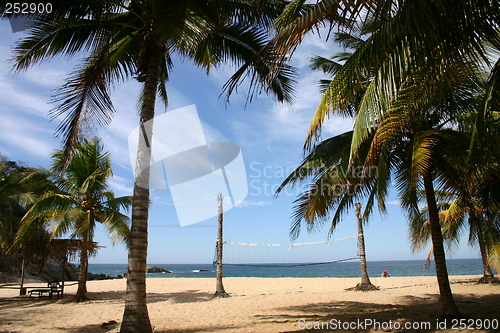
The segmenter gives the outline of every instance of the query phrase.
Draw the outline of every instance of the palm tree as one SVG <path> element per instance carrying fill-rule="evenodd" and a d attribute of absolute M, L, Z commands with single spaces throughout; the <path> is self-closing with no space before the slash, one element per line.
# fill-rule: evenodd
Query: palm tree
<path fill-rule="evenodd" d="M 379 288 L 373 285 L 370 280 L 368 274 L 367 270 L 366 255 L 364 237 L 361 209 L 362 206 L 360 202 L 355 204 L 356 210 L 356 214 L 358 230 L 359 245 L 360 261 L 360 266 L 362 275 L 361 279 L 361 283 L 357 285 L 354 289 L 363 291 L 378 290 Z"/>
<path fill-rule="evenodd" d="M 9 249 L 18 226 L 19 221 L 25 213 L 25 209 L 20 201 L 20 196 L 26 192 L 25 187 L 21 184 L 23 169 L 23 167 L 18 166 L 15 162 L 7 161 L 4 156 L 0 156 L 0 241 L 0 251 L 5 252 Z"/>
<path fill-rule="evenodd" d="M 56 238 L 71 231 L 71 238 L 81 239 L 80 266 L 78 281 L 78 287 L 75 300 L 80 302 L 88 299 L 85 294 L 89 252 L 93 245 L 94 232 L 97 223 L 102 223 L 115 244 L 118 240 L 128 240 L 129 234 L 129 217 L 120 212 L 121 209 L 128 209 L 132 204 L 132 196 L 115 197 L 107 182 L 112 175 L 109 153 L 103 151 L 103 147 L 99 140 L 95 138 L 77 145 L 74 155 L 63 176 L 59 176 L 64 165 L 64 151 L 60 150 L 52 156 L 53 162 L 51 171 L 40 171 L 38 172 L 50 174 L 58 189 L 54 191 L 48 191 L 39 197 L 23 218 L 17 236 L 19 242 L 28 237 L 42 225 L 50 225 L 52 236 Z"/>
<path fill-rule="evenodd" d="M 330 225 L 329 235 L 330 237 L 342 216 L 350 207 L 354 206 L 356 210 L 360 250 L 360 263 L 362 282 L 352 289 L 366 291 L 379 289 L 370 282 L 367 270 L 363 228 L 363 223 L 367 222 L 373 207 L 374 199 L 377 194 L 374 187 L 373 172 L 362 177 L 356 176 L 356 170 L 363 169 L 362 159 L 358 159 L 356 163 L 351 162 L 346 152 L 350 149 L 353 132 L 348 132 L 324 141 L 315 146 L 303 162 L 281 185 L 276 194 L 280 193 L 283 188 L 288 185 L 292 186 L 311 180 L 313 184 L 309 191 L 305 191 L 296 201 L 295 212 L 290 235 L 293 240 L 298 236 L 302 222 L 307 224 L 309 232 L 313 230 L 316 224 L 322 225 L 326 220 L 331 209 L 335 207 L 336 211 Z M 373 22 L 368 22 L 362 25 L 355 25 L 350 33 L 334 33 L 334 41 L 340 44 L 346 49 L 357 49 L 363 46 L 364 42 L 363 37 L 374 30 Z M 352 55 L 351 51 L 336 54 L 329 59 L 319 56 L 312 57 L 310 67 L 314 70 L 321 70 L 329 76 L 334 76 L 343 66 L 337 61 L 346 61 Z M 370 199 L 363 215 L 361 212 L 361 203 L 355 201 L 369 195 Z M 332 80 L 325 79 L 319 82 L 321 92 L 325 92 Z M 369 71 L 364 71 L 360 86 L 366 86 L 369 82 Z M 360 89 L 357 97 L 353 103 L 353 111 L 363 95 L 365 89 Z M 379 208 L 386 210 L 381 197 Z"/>
<path fill-rule="evenodd" d="M 486 134 L 488 142 L 484 155 L 474 163 L 466 163 L 456 171 L 463 174 L 456 178 L 460 181 L 452 185 L 451 191 L 436 192 L 435 196 L 439 199 L 438 210 L 444 238 L 452 242 L 456 241 L 461 229 L 468 225 L 470 234 L 469 239 L 470 244 L 478 244 L 480 251 L 484 269 L 484 275 L 479 282 L 496 281 L 490 268 L 490 260 L 487 255 L 494 252 L 495 245 L 500 242 L 500 226 L 498 222 L 498 209 L 500 202 L 500 195 L 498 191 L 500 170 L 498 169 L 500 128 L 499 124 L 500 114 L 496 111 L 490 111 L 490 117 L 488 126 L 489 130 Z M 413 217 L 411 228 L 413 248 L 417 250 L 423 247 L 429 238 L 429 214 L 427 208 Z M 474 134 L 473 126 L 478 113 L 470 113 L 462 116 L 457 130 L 467 133 L 465 145 L 469 144 Z"/>
<path fill-rule="evenodd" d="M 217 256 L 216 279 L 216 291 L 213 297 L 219 297 L 226 298 L 230 296 L 225 292 L 223 284 L 223 198 L 224 200 L 222 193 L 218 193 L 217 200 L 218 198 L 218 225 L 217 248 Z"/>
<path fill-rule="evenodd" d="M 449 242 L 450 246 L 457 242 L 462 229 L 465 229 L 469 223 L 470 234 L 469 239 L 469 244 L 473 245 L 477 243 L 479 247 L 484 271 L 483 277 L 477 282 L 481 283 L 499 282 L 497 278 L 495 278 L 490 266 L 491 260 L 488 253 L 492 253 L 495 245 L 500 243 L 500 230 L 494 221 L 489 221 L 486 216 L 486 211 L 478 198 L 472 198 L 472 203 L 458 194 L 450 192 L 438 192 L 435 196 L 441 199 L 438 205 L 441 228 L 444 240 Z M 413 219 L 410 223 L 412 246 L 413 251 L 417 251 L 422 249 L 427 244 L 430 237 L 430 225 L 428 215 L 428 210 L 424 209 L 417 215 Z M 428 266 L 431 257 L 433 253 L 433 248 L 431 247 L 425 266 Z M 449 201 L 450 197 L 454 200 Z"/>
<path fill-rule="evenodd" d="M 442 71 L 461 75 L 453 80 L 437 80 L 433 72 L 417 68 L 412 68 L 412 75 L 399 82 L 394 81 L 387 86 L 382 85 L 386 75 L 383 63 L 376 63 L 364 68 L 362 60 L 367 56 L 366 50 L 376 45 L 375 41 L 384 31 L 384 25 L 378 24 L 366 40 L 357 42 L 357 49 L 346 60 L 342 66 L 328 64 L 336 76 L 329 82 L 311 125 L 306 147 L 310 149 L 320 134 L 322 121 L 332 113 L 355 117 L 355 125 L 351 135 L 350 152 L 343 156 L 350 162 L 342 167 L 362 165 L 369 170 L 373 167 L 379 167 L 379 176 L 370 180 L 376 182 L 368 192 L 370 201 L 377 197 L 380 208 L 387 191 L 389 174 L 394 173 L 403 204 L 411 215 L 416 214 L 418 207 L 415 193 L 418 188 L 424 188 L 429 209 L 438 278 L 443 304 L 443 316 L 460 316 L 452 296 L 447 274 L 441 233 L 434 194 L 434 182 L 448 188 L 458 181 L 460 174 L 456 167 L 464 164 L 463 156 L 457 156 L 452 138 L 457 139 L 468 134 L 452 130 L 459 120 L 458 115 L 475 111 L 481 107 L 476 98 L 482 89 L 474 62 L 441 64 Z M 302 196 L 295 215 L 309 221 L 313 220 L 312 208 L 319 210 L 322 217 L 335 203 L 352 205 L 352 200 L 346 195 L 341 195 L 342 200 L 330 202 L 324 198 L 308 205 L 309 198 Z M 316 159 L 317 171 L 309 173 L 316 176 L 315 185 L 322 182 L 335 164 L 326 163 Z M 337 221 L 344 207 L 339 206 L 332 222 L 332 228 Z M 286 181 L 300 180 L 296 175 Z M 391 73 L 399 78 L 403 72 Z M 460 146 L 463 151 L 468 151 L 469 147 Z M 469 146 L 474 141 L 468 139 Z M 366 144 L 370 147 L 366 153 Z M 403 61 L 399 66 L 406 66 Z"/>
<path fill-rule="evenodd" d="M 254 83 L 263 87 L 264 91 L 274 94 L 279 101 L 288 101 L 292 99 L 293 70 L 287 65 L 278 67 L 279 74 L 270 76 L 269 72 L 273 59 L 253 55 L 265 44 L 273 20 L 283 8 L 283 1 L 232 0 L 202 1 L 134 0 L 70 1 L 53 1 L 54 12 L 36 16 L 37 20 L 26 37 L 16 45 L 16 70 L 21 70 L 58 55 L 72 56 L 78 53 L 88 53 L 82 65 L 70 76 L 66 84 L 57 92 L 56 99 L 62 104 L 51 114 L 55 116 L 66 115 L 58 130 L 65 142 L 65 153 L 64 166 L 68 165 L 74 148 L 86 132 L 98 125 L 108 124 L 114 111 L 108 92 L 111 85 L 133 77 L 143 84 L 140 96 L 140 125 L 139 148 L 136 163 L 136 176 L 134 185 L 131 234 L 129 248 L 129 277 L 127 281 L 127 299 L 121 327 L 121 332 L 152 332 L 146 301 L 145 271 L 146 267 L 149 196 L 149 171 L 139 172 L 148 169 L 151 158 L 151 128 L 144 125 L 154 117 L 157 92 L 167 106 L 168 102 L 166 83 L 173 65 L 171 57 L 174 53 L 208 70 L 219 64 L 229 61 L 239 64 L 248 61 L 255 75 Z"/>
<path fill-rule="evenodd" d="M 0 155 L 0 267 L 1 271 L 21 267 L 21 273 L 23 273 L 26 264 L 33 259 L 39 259 L 43 263 L 50 251 L 49 238 L 48 232 L 43 227 L 36 229 L 24 243 L 15 243 L 15 237 L 20 225 L 20 221 L 36 198 L 47 190 L 54 188 L 52 183 L 44 176 L 38 177 L 33 177 L 30 182 L 26 181 L 26 175 L 34 170 L 13 161 L 8 161 L 5 157 Z M 23 279 L 21 281 L 21 294 L 23 289 Z M 24 274 L 21 274 L 22 279 Z"/>

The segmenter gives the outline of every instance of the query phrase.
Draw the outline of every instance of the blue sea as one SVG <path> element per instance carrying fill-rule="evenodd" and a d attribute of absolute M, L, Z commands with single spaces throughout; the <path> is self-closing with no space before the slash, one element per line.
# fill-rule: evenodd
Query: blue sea
<path fill-rule="evenodd" d="M 224 277 L 261 277 L 266 278 L 299 277 L 311 278 L 318 277 L 360 277 L 360 268 L 359 261 L 342 262 L 305 266 L 288 266 L 282 267 L 268 266 L 260 267 L 224 265 L 223 272 Z M 390 276 L 435 276 L 434 261 L 429 268 L 424 270 L 424 260 L 405 260 L 403 261 L 367 261 L 368 273 L 370 277 L 380 277 L 382 270 L 387 270 Z M 211 264 L 149 264 L 153 266 L 163 268 L 173 273 L 147 273 L 147 278 L 215 278 L 215 267 Z M 447 267 L 449 275 L 483 275 L 483 269 L 481 259 L 447 259 Z M 89 264 L 89 272 L 96 274 L 105 274 L 111 276 L 123 275 L 127 270 L 127 264 Z"/>

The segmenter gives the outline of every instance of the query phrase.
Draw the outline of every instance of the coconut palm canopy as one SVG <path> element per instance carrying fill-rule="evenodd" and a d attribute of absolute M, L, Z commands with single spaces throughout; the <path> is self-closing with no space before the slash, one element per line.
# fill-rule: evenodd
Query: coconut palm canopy
<path fill-rule="evenodd" d="M 168 83 L 170 87 L 170 109 L 196 103 L 204 128 L 211 134 L 219 132 L 228 141 L 237 142 L 245 159 L 249 186 L 249 195 L 245 201 L 245 208 L 232 210 L 238 219 L 256 221 L 256 229 L 267 227 L 271 235 L 287 243 L 287 236 L 282 232 L 289 227 L 290 203 L 295 197 L 295 189 L 286 192 L 279 200 L 282 204 L 276 205 L 272 197 L 275 189 L 282 181 L 287 172 L 281 170 L 290 170 L 300 162 L 302 145 L 311 119 L 320 97 L 315 82 L 325 76 L 318 73 L 309 73 L 307 58 L 313 55 L 328 57 L 337 51 L 332 38 L 326 44 L 316 34 L 305 37 L 304 42 L 294 54 L 296 64 L 301 66 L 301 85 L 296 94 L 300 103 L 294 104 L 292 112 L 264 98 L 248 104 L 245 111 L 245 89 L 241 88 L 238 95 L 225 110 L 224 101 L 219 98 L 220 89 L 226 78 L 230 76 L 231 69 L 221 67 L 205 78 L 205 71 L 192 68 L 189 60 L 182 61 L 183 57 L 175 55 L 171 58 L 174 64 Z M 60 121 L 48 122 L 44 113 L 58 104 L 48 105 L 53 90 L 72 69 L 75 62 L 69 62 L 66 57 L 56 57 L 54 60 L 19 75 L 8 74 L 12 63 L 0 63 L 1 82 L 12 88 L 0 90 L 0 95 L 3 102 L 0 109 L 5 116 L 0 126 L 4 134 L 0 139 L 1 145 L 10 158 L 22 160 L 34 166 L 38 165 L 47 166 L 47 157 L 52 149 L 61 143 L 51 135 Z M 107 149 L 111 151 L 115 162 L 113 166 L 116 176 L 113 180 L 113 189 L 123 195 L 130 194 L 133 180 L 130 172 L 127 142 L 129 131 L 137 125 L 135 106 L 141 85 L 132 80 L 118 85 L 116 90 L 111 90 L 111 96 L 115 102 L 116 118 L 111 127 L 101 132 Z M 191 238 L 198 251 L 182 251 L 182 256 L 176 257 L 179 262 L 196 260 L 200 255 L 207 260 L 211 259 L 212 244 L 194 228 L 172 228 L 179 224 L 173 207 L 158 203 L 151 206 L 150 217 L 155 232 L 150 235 L 150 244 L 154 249 L 149 255 L 153 261 L 160 262 L 164 259 L 164 251 L 169 252 L 189 246 L 182 240 Z M 368 249 L 372 248 L 372 258 L 380 260 L 397 252 L 400 259 L 413 259 L 406 239 L 406 225 L 399 222 L 405 218 L 397 207 L 395 193 L 391 190 L 387 207 L 389 214 L 383 218 L 375 214 L 372 219 L 373 227 L 366 230 L 376 235 L 367 244 Z M 11 34 L 8 20 L 1 20 L 1 24 L 8 33 L 0 35 L 0 48 L 5 59 L 10 58 L 10 47 L 23 33 Z M 326 133 L 338 134 L 351 129 L 351 120 L 341 120 L 334 114 L 322 138 L 327 138 Z M 106 250 L 100 251 L 99 261 L 110 262 L 126 257 L 126 248 L 107 246 Z M 237 240 L 252 235 L 252 241 L 265 242 L 262 235 L 253 231 L 253 224 L 245 224 L 238 228 Z M 382 235 L 389 233 L 403 234 L 389 245 L 394 249 L 405 249 L 396 252 L 383 246 Z M 340 224 L 335 232 L 339 237 L 350 236 L 355 231 L 351 226 Z M 459 257 L 475 257 L 475 252 L 462 245 L 455 254 Z M 298 242 L 316 241 L 324 235 L 301 233 Z M 100 243 L 108 243 L 104 230 L 96 232 Z M 31 129 L 29 138 L 23 135 L 19 122 Z M 272 210 L 271 215 L 261 213 L 262 208 Z M 168 202 L 169 198 L 160 195 L 161 202 Z M 164 238 L 174 236 L 171 242 L 165 243 Z M 40 117 L 33 117 L 33 112 L 37 112 Z M 162 228 L 167 223 L 171 229 Z M 216 223 L 209 220 L 207 224 Z"/>
<path fill-rule="evenodd" d="M 355 48 L 342 65 L 327 62 L 317 58 L 315 66 L 335 75 L 331 81 L 322 83 L 324 95 L 312 120 L 305 148 L 311 151 L 302 164 L 305 170 L 297 169 L 282 185 L 294 185 L 306 179 L 313 183 L 297 200 L 291 234 L 296 235 L 302 221 L 313 226 L 317 221 L 324 222 L 331 210 L 336 210 L 330 230 L 334 229 L 345 210 L 352 206 L 357 196 L 365 196 L 369 202 L 365 216 L 369 215 L 375 198 L 384 212 L 387 188 L 392 181 L 397 187 L 402 205 L 412 217 L 419 214 L 417 190 L 424 189 L 429 212 L 434 254 L 444 316 L 460 316 L 449 286 L 441 231 L 434 189 L 455 187 L 462 193 L 466 192 L 466 177 L 494 179 L 499 173 L 496 154 L 488 154 L 498 149 L 497 138 L 487 131 L 496 123 L 491 116 L 491 100 L 496 88 L 497 64 L 493 67 L 489 82 L 483 85 L 481 69 L 488 60 L 484 55 L 486 47 L 481 40 L 468 40 L 465 46 L 458 40 L 454 46 L 461 50 L 459 55 L 448 44 L 453 38 L 439 40 L 441 33 L 448 34 L 446 27 L 437 32 L 438 39 L 425 34 L 425 28 L 414 32 L 407 10 L 423 5 L 422 10 L 428 10 L 422 2 L 407 2 L 401 1 L 388 12 L 368 11 L 360 31 L 369 26 L 370 33 L 366 39 L 350 38 L 346 44 Z M 320 143 L 316 148 L 323 121 L 333 113 L 355 118 L 353 131 L 345 134 L 351 139 L 342 145 L 342 135 Z M 296 30 L 315 8 L 326 13 L 327 9 L 318 4 L 301 16 L 291 17 L 283 29 L 289 31 L 289 35 L 278 37 L 268 45 L 270 49 L 293 49 L 298 40 L 289 37 L 292 28 Z M 474 113 L 474 125 L 463 131 L 463 117 Z M 352 167 L 360 167 L 363 172 L 352 177 L 344 177 Z M 492 44 L 498 46 L 498 34 L 494 29 L 490 36 Z M 445 15 L 455 20 L 454 13 L 450 12 Z M 475 35 L 478 26 L 469 32 Z M 320 21 L 326 18 L 317 16 L 316 20 Z"/>
<path fill-rule="evenodd" d="M 50 240 L 50 255 L 57 258 L 62 258 L 66 257 L 70 260 L 77 259 L 79 252 L 82 250 L 83 244 L 81 239 L 70 239 L 54 238 Z M 98 254 L 98 249 L 102 247 L 96 242 L 92 242 L 88 250 L 90 256 L 94 256 Z"/>
<path fill-rule="evenodd" d="M 364 44 L 345 63 L 328 86 L 311 124 L 306 149 L 316 149 L 325 120 L 333 114 L 355 117 L 355 126 L 348 144 L 342 143 L 349 153 L 340 160 L 351 165 L 362 155 L 361 165 L 375 165 L 386 171 L 383 177 L 372 178 L 365 191 L 382 206 L 392 169 L 400 185 L 399 192 L 409 194 L 402 199 L 405 206 L 415 208 L 415 191 L 425 184 L 430 198 L 434 181 L 451 182 L 453 177 L 436 168 L 434 150 L 439 145 L 440 153 L 451 151 L 447 139 L 453 136 L 442 123 L 453 125 L 450 121 L 453 110 L 464 110 L 463 104 L 455 109 L 449 102 L 477 69 L 488 62 L 486 50 L 490 47 L 498 49 L 498 26 L 499 8 L 489 1 L 364 1 L 320 1 L 313 6 L 297 0 L 289 5 L 275 23 L 280 33 L 264 48 L 251 47 L 250 57 L 225 88 L 231 94 L 247 74 L 253 74 L 253 87 L 276 92 L 279 100 L 286 100 L 291 94 L 288 61 L 305 34 L 324 23 L 351 29 L 354 21 L 366 17 L 378 22 L 377 28 Z M 218 50 L 216 34 L 203 34 L 199 32 L 217 26 L 217 21 L 233 23 L 242 19 L 230 20 L 220 11 L 208 10 L 203 6 L 185 7 L 199 2 L 179 2 L 168 11 L 153 5 L 161 2 L 132 1 L 129 7 L 122 6 L 117 12 L 113 6 L 118 3 L 97 2 L 94 8 L 76 5 L 73 13 L 64 8 L 65 18 L 59 21 L 56 15 L 39 25 L 40 38 L 50 37 L 46 43 L 36 43 L 36 29 L 33 40 L 18 45 L 20 69 L 31 61 L 43 60 L 57 53 L 73 54 L 83 49 L 96 50 L 60 91 L 61 108 L 56 111 L 70 116 L 59 130 L 66 140 L 68 153 L 87 127 L 80 112 L 89 102 L 97 122 L 106 123 L 110 117 L 98 113 L 110 109 L 108 97 L 104 94 L 111 79 L 135 76 L 143 85 L 140 102 L 141 124 L 153 118 L 156 92 L 165 97 L 165 90 L 161 83 L 165 81 L 170 63 L 166 49 L 195 60 L 195 64 L 211 67 L 216 61 L 234 57 L 244 59 L 241 53 L 231 53 L 225 58 L 216 52 L 198 52 Z M 134 190 L 136 201 L 134 206 L 130 264 L 133 283 L 129 285 L 129 298 L 123 328 L 135 320 L 134 325 L 150 332 L 149 319 L 137 320 L 139 313 L 147 313 L 142 275 L 145 261 L 149 194 L 136 186 Z M 469 133 L 469 156 L 472 161 L 481 155 L 488 126 L 490 106 L 495 97 L 497 68 L 493 64 L 490 79 L 482 93 L 473 133 Z M 108 22 L 121 27 L 104 45 L 96 37 L 107 36 Z M 132 45 L 139 53 L 126 53 L 127 45 Z M 454 160 L 442 158 L 443 165 L 453 165 Z M 259 26 L 267 26 L 273 20 L 259 21 Z M 145 154 L 142 168 L 151 156 Z M 360 98 L 355 108 L 352 102 L 355 97 Z M 117 61 L 118 55 L 126 57 L 124 62 Z M 479 86 L 472 82 L 467 91 Z M 223 39 L 225 46 L 234 44 Z M 405 168 L 396 168 L 410 161 Z M 440 116 L 451 111 L 448 118 Z M 150 180 L 144 175 L 143 184 Z M 61 32 L 74 32 L 64 36 Z M 71 25 L 77 22 L 86 25 Z"/>
<path fill-rule="evenodd" d="M 56 94 L 56 100 L 60 103 L 52 115 L 65 117 L 58 130 L 65 143 L 62 171 L 68 166 L 76 146 L 89 131 L 100 125 L 108 124 L 112 117 L 114 110 L 108 91 L 111 85 L 133 77 L 143 85 L 139 98 L 141 135 L 138 146 L 147 148 L 137 154 L 137 170 L 149 170 L 151 158 L 151 146 L 148 138 L 152 138 L 152 129 L 144 124 L 154 118 L 156 95 L 160 96 L 164 104 L 168 104 L 166 84 L 172 68 L 172 54 L 177 54 L 208 70 L 218 64 L 229 62 L 236 63 L 251 62 L 256 76 L 254 82 L 281 101 L 291 100 L 291 87 L 293 72 L 288 65 L 280 66 L 280 75 L 269 76 L 268 68 L 273 59 L 252 56 L 266 43 L 271 23 L 283 7 L 283 1 L 180 1 L 154 0 L 146 1 L 135 0 L 131 1 L 79 1 L 70 3 L 62 1 L 54 2 L 54 10 L 36 16 L 35 23 L 28 33 L 16 46 L 16 70 L 23 70 L 30 66 L 58 55 L 74 56 L 79 53 L 85 53 L 85 59 Z M 149 184 L 150 175 L 149 171 L 136 174 L 134 189 L 129 255 L 129 268 L 130 278 L 127 287 L 128 296 L 121 331 L 134 331 L 151 332 L 152 328 L 147 314 L 145 284 L 149 198 L 149 189 L 143 187 Z"/>
<path fill-rule="evenodd" d="M 15 244 L 26 244 L 42 226 L 47 226 L 53 236 L 58 237 L 69 233 L 72 238 L 78 238 L 80 246 L 80 270 L 76 300 L 80 301 L 87 300 L 85 295 L 88 264 L 88 255 L 95 251 L 94 238 L 94 232 L 98 223 L 103 225 L 114 242 L 121 240 L 128 242 L 130 234 L 129 226 L 130 218 L 123 213 L 131 206 L 132 196 L 116 197 L 109 187 L 108 181 L 112 175 L 109 153 L 104 151 L 99 139 L 94 138 L 76 146 L 76 150 L 70 163 L 63 172 L 65 162 L 63 149 L 53 154 L 53 164 L 51 170 L 35 170 L 28 178 L 37 177 L 41 174 L 46 174 L 48 179 L 53 181 L 55 188 L 40 195 L 29 208 L 22 220 L 16 239 Z M 72 245 L 66 243 L 62 245 Z"/>

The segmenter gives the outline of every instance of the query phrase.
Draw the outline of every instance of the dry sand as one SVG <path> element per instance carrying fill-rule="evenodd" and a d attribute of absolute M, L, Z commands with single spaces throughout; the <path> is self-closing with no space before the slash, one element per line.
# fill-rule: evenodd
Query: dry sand
<path fill-rule="evenodd" d="M 159 278 L 147 280 L 149 312 L 155 332 L 292 332 L 303 331 L 309 327 L 310 331 L 355 332 L 425 332 L 429 331 L 450 332 L 500 332 L 500 329 L 480 330 L 436 330 L 436 320 L 441 312 L 438 294 L 438 286 L 435 277 L 392 277 L 388 278 L 372 278 L 372 283 L 380 287 L 380 291 L 362 292 L 344 290 L 359 283 L 359 278 L 224 278 L 224 287 L 231 297 L 224 299 L 211 299 L 215 289 L 215 280 L 204 278 Z M 76 290 L 76 284 L 68 285 L 63 299 L 18 297 L 18 290 L 0 288 L 0 332 L 118 332 L 124 308 L 125 280 L 88 281 L 90 302 L 77 304 L 70 301 Z M 474 320 L 474 325 L 500 323 L 500 285 L 478 285 L 472 282 L 477 276 L 450 276 L 455 299 L 461 312 Z M 430 329 L 409 329 L 403 325 L 431 325 Z M 114 320 L 119 323 L 101 328 L 102 323 Z M 365 325 L 367 320 L 372 320 L 372 326 Z M 356 329 L 346 329 L 347 325 Z"/>

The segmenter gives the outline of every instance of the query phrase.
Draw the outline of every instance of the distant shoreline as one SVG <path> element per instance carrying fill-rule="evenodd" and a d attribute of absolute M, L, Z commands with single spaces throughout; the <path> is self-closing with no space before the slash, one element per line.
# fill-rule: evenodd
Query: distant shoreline
<path fill-rule="evenodd" d="M 286 265 L 278 266 L 272 265 L 248 266 L 224 265 L 224 277 L 263 277 L 267 278 L 290 277 L 329 277 L 354 278 L 360 276 L 359 261 L 345 261 L 341 262 L 304 266 L 293 266 Z M 436 276 L 433 262 L 429 268 L 424 270 L 424 260 L 406 260 L 404 261 L 369 261 L 367 266 L 370 277 L 379 277 L 383 270 L 387 270 L 390 276 L 396 277 L 413 276 Z M 154 266 L 163 268 L 173 273 L 155 273 L 147 274 L 148 277 L 155 278 L 173 277 L 182 278 L 192 278 L 215 277 L 215 267 L 211 264 L 154 264 Z M 482 263 L 480 259 L 452 259 L 447 261 L 448 275 L 477 275 L 483 273 Z M 104 274 L 110 276 L 124 275 L 128 268 L 126 264 L 89 264 L 89 272 L 96 274 Z"/>
<path fill-rule="evenodd" d="M 148 263 L 146 264 L 150 266 L 167 265 L 212 265 L 214 264 L 210 262 L 208 263 Z M 394 262 L 411 261 L 413 261 L 425 262 L 425 259 L 397 259 L 395 260 L 367 260 L 367 263 Z M 477 258 L 449 258 L 445 259 L 448 261 L 457 260 L 481 260 L 480 256 Z M 128 263 L 124 262 L 126 263 L 89 263 L 92 265 L 128 265 Z M 350 261 L 348 262 L 359 262 L 358 258 Z M 78 265 L 78 262 L 74 263 L 72 263 Z M 433 259 L 431 262 L 433 263 Z"/>

